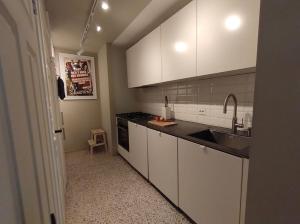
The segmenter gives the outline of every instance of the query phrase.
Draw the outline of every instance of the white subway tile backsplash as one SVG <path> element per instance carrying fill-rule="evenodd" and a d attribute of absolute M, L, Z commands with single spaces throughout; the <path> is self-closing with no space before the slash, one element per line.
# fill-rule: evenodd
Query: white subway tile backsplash
<path fill-rule="evenodd" d="M 188 80 L 169 84 L 164 84 L 157 86 L 138 89 L 138 99 L 141 106 L 140 111 L 157 115 L 161 115 L 161 108 L 164 104 L 164 96 L 168 96 L 170 106 L 176 119 L 183 120 L 211 125 L 226 127 L 230 128 L 233 114 L 233 105 L 231 101 L 230 102 L 227 109 L 227 114 L 223 114 L 223 103 L 225 98 L 229 93 L 233 93 L 237 96 L 238 104 L 238 122 L 241 123 L 242 119 L 246 127 L 252 126 L 253 102 L 255 78 L 255 74 L 246 74 L 234 76 L 213 78 L 209 79 Z"/>

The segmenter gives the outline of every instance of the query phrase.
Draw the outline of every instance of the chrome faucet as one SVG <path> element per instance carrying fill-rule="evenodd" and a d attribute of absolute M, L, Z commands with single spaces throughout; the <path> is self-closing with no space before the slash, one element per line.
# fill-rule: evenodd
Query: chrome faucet
<path fill-rule="evenodd" d="M 237 128 L 240 127 L 238 128 L 243 128 L 244 126 L 242 122 L 242 124 L 238 124 L 237 121 L 237 99 L 235 95 L 231 93 L 229 93 L 224 102 L 223 109 L 223 113 L 227 114 L 227 107 L 229 99 L 232 98 L 234 103 L 234 109 L 232 121 L 232 133 L 235 134 L 237 133 Z"/>

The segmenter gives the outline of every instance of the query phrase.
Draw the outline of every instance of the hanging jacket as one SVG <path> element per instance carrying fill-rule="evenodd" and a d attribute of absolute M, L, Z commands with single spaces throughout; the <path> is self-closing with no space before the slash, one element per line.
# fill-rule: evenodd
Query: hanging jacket
<path fill-rule="evenodd" d="M 65 96 L 64 81 L 59 77 L 57 80 L 58 94 L 59 98 L 62 100 L 64 100 Z"/>

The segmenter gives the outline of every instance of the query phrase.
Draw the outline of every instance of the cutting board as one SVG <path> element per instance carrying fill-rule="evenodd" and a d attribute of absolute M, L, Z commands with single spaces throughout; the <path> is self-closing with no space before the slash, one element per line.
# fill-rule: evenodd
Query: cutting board
<path fill-rule="evenodd" d="M 160 121 L 152 120 L 147 122 L 149 123 L 157 126 L 164 127 L 175 125 L 177 124 L 176 122 L 172 121 Z"/>

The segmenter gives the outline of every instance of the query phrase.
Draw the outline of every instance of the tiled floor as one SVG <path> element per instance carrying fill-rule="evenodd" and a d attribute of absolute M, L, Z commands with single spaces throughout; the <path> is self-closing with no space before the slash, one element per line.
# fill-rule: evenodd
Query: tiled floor
<path fill-rule="evenodd" d="M 66 201 L 66 223 L 69 224 L 146 224 L 158 224 L 162 223 L 167 224 L 186 224 L 190 223 L 187 219 L 172 206 L 146 181 L 129 166 L 123 159 L 118 156 L 112 156 L 102 152 L 97 153 L 92 156 L 85 151 L 67 153 L 66 157 L 68 182 Z"/>

